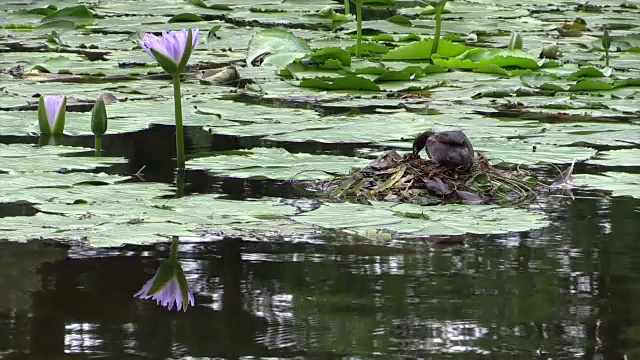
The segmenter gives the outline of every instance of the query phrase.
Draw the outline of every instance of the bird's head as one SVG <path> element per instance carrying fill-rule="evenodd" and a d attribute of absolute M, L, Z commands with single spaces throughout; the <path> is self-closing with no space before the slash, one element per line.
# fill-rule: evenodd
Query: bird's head
<path fill-rule="evenodd" d="M 415 157 L 426 145 L 427 139 L 435 134 L 435 132 L 431 131 L 426 131 L 416 137 L 413 143 L 413 156 Z"/>

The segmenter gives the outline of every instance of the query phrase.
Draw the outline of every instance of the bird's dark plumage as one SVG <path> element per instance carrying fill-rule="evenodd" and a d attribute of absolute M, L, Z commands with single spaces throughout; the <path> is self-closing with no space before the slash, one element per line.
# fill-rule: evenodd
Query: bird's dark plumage
<path fill-rule="evenodd" d="M 455 130 L 453 131 L 445 131 L 437 133 L 431 131 L 427 131 L 416 137 L 413 143 L 413 157 L 417 156 L 420 151 L 424 148 L 430 158 L 440 165 L 449 167 L 470 166 L 474 163 L 474 152 L 472 144 L 467 137 L 462 131 Z"/>

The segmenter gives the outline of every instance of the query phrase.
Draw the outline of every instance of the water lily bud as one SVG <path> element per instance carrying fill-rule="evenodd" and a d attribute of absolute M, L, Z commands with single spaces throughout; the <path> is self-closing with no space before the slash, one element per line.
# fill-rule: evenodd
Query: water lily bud
<path fill-rule="evenodd" d="M 65 122 L 66 97 L 62 95 L 56 95 L 54 96 L 41 96 L 39 100 L 38 111 L 38 116 L 40 131 L 43 134 L 63 134 Z"/>
<path fill-rule="evenodd" d="M 508 47 L 509 50 L 513 50 L 515 49 L 522 50 L 523 48 L 523 40 L 521 34 L 517 32 L 514 32 L 510 40 Z"/>
<path fill-rule="evenodd" d="M 199 29 L 183 29 L 180 31 L 163 32 L 161 38 L 149 33 L 145 34 L 142 41 L 138 41 L 139 45 L 163 67 L 163 69 L 173 76 L 176 76 L 183 72 L 194 48 L 197 43 L 199 35 Z"/>
<path fill-rule="evenodd" d="M 611 44 L 612 41 L 610 36 L 608 30 L 605 29 L 603 33 L 602 42 L 603 48 L 609 51 Z"/>
<path fill-rule="evenodd" d="M 96 101 L 94 106 L 92 110 L 91 125 L 91 130 L 95 136 L 102 136 L 106 132 L 107 128 L 107 117 L 106 106 L 101 96 Z"/>

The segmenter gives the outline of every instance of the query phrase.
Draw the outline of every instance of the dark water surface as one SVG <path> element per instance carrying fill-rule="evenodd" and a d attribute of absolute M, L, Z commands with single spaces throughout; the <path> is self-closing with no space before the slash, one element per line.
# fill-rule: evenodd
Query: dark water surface
<path fill-rule="evenodd" d="M 180 258 L 196 299 L 196 306 L 183 313 L 170 312 L 151 301 L 134 300 L 133 295 L 155 273 L 160 261 L 168 256 L 168 244 L 100 250 L 81 249 L 43 241 L 24 243 L 0 242 L 0 357 L 10 359 L 115 358 L 362 358 L 454 358 L 521 359 L 541 358 L 632 359 L 640 356 L 640 302 L 635 303 L 640 291 L 640 201 L 622 198 L 612 200 L 596 196 L 589 198 L 542 197 L 540 203 L 555 224 L 539 231 L 495 236 L 470 236 L 450 240 L 464 240 L 465 244 L 431 244 L 421 239 L 386 246 L 325 234 L 319 238 L 264 242 L 232 238 L 180 243 Z M 128 156 L 131 163 L 106 170 L 130 175 L 146 164 L 146 181 L 172 181 L 170 154 L 173 135 L 171 127 L 157 127 L 139 134 L 106 137 L 105 148 L 123 150 L 108 155 Z M 216 178 L 201 172 L 187 173 L 188 192 L 214 191 L 235 198 L 262 196 L 306 196 L 289 183 Z M 203 144 L 189 143 L 191 153 L 265 145 L 231 137 Z M 307 152 L 352 154 L 354 148 L 347 146 L 305 144 L 291 146 Z M 0 206 L 0 216 L 32 215 L 34 210 L 21 204 Z M 91 146 L 91 137 L 66 138 L 67 145 Z M 1 137 L 0 142 L 31 141 L 27 139 Z"/>

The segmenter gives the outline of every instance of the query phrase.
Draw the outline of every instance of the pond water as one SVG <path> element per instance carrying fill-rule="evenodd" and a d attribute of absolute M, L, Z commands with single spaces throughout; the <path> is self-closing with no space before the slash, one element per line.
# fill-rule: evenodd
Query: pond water
<path fill-rule="evenodd" d="M 198 304 L 184 313 L 170 312 L 150 301 L 135 300 L 132 295 L 153 275 L 160 261 L 168 256 L 168 244 L 99 249 L 70 247 L 44 241 L 0 243 L 0 281 L 2 288 L 0 315 L 0 348 L 4 359 L 110 356 L 117 359 L 131 354 L 140 358 L 371 358 L 477 358 L 479 354 L 494 358 L 618 358 L 638 356 L 640 342 L 635 325 L 640 319 L 640 307 L 634 300 L 640 279 L 640 246 L 637 242 L 639 201 L 628 198 L 604 199 L 575 194 L 576 198 L 550 196 L 541 205 L 554 224 L 541 230 L 503 235 L 461 236 L 406 240 L 388 245 L 351 239 L 336 233 L 266 242 L 220 236 L 213 241 L 187 240 L 180 244 L 180 259 Z M 186 174 L 191 192 L 215 191 L 239 199 L 248 196 L 291 196 L 291 187 L 274 181 L 228 182 L 200 172 Z M 173 137 L 160 126 L 133 136 L 113 136 L 109 141 L 131 144 L 127 153 L 132 170 L 142 163 L 148 164 L 146 178 L 171 181 L 171 172 L 149 143 Z M 36 212 L 27 205 L 0 206 L 0 216 L 32 215 Z M 92 139 L 67 138 L 68 145 L 79 145 Z M 123 170 L 119 164 L 106 172 Z"/>

